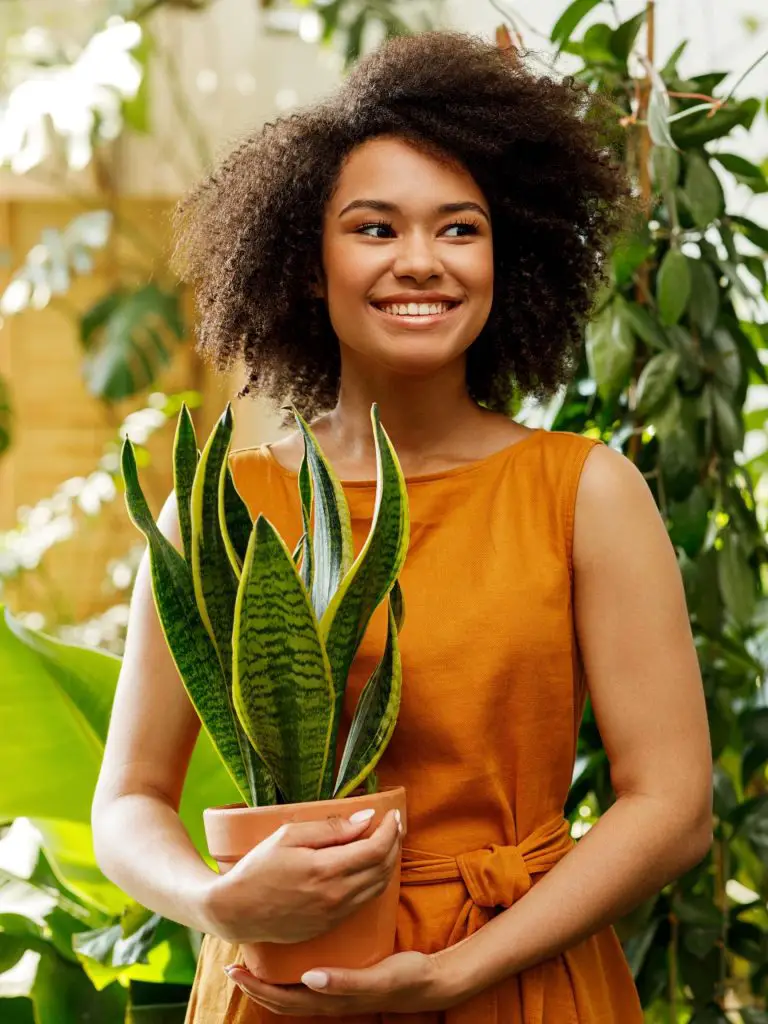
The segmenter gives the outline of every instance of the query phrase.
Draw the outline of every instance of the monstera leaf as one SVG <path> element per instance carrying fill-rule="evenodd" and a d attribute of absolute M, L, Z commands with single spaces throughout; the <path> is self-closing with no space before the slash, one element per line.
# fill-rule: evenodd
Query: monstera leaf
<path fill-rule="evenodd" d="M 184 337 L 184 325 L 177 293 L 162 290 L 154 284 L 148 284 L 133 291 L 117 290 L 104 297 L 85 314 L 81 322 L 81 339 L 86 352 L 83 369 L 86 384 L 93 395 L 111 402 L 127 398 L 152 385 L 159 374 L 171 361 L 174 344 Z"/>

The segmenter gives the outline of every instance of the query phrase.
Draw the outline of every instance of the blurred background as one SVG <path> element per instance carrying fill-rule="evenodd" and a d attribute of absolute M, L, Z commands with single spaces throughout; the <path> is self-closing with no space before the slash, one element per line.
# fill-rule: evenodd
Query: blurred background
<path fill-rule="evenodd" d="M 279 437 L 278 416 L 259 399 L 233 400 L 242 376 L 214 374 L 194 352 L 194 296 L 169 272 L 170 216 L 177 199 L 245 133 L 330 92 L 355 60 L 389 35 L 449 27 L 472 31 L 505 47 L 532 49 L 531 66 L 544 74 L 573 75 L 609 98 L 617 117 L 610 143 L 635 176 L 644 215 L 611 255 L 609 280 L 596 308 L 576 379 L 546 406 L 520 402 L 515 415 L 524 423 L 597 435 L 638 463 L 651 486 L 679 556 L 706 689 L 715 758 L 715 843 L 710 859 L 622 923 L 619 928 L 650 1022 L 768 1022 L 768 601 L 768 309 L 766 302 L 768 219 L 768 8 L 760 0 L 226 0 L 0 0 L 0 606 L 0 736 L 0 1020 L 6 1022 L 181 1021 L 200 938 L 140 908 L 99 875 L 90 848 L 88 812 L 125 631 L 131 587 L 145 545 L 124 511 L 119 448 L 126 435 L 136 444 L 145 491 L 156 514 L 172 486 L 171 453 L 180 402 L 192 407 L 199 438 L 206 436 L 228 401 L 234 400 L 235 448 Z M 613 800 L 605 754 L 588 707 L 568 811 L 578 838 Z"/>

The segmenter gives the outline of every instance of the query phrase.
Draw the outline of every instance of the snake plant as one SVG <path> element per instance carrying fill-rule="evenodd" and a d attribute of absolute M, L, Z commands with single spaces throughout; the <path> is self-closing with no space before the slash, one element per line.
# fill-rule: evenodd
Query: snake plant
<path fill-rule="evenodd" d="M 147 540 L 153 597 L 165 638 L 190 701 L 248 806 L 346 797 L 363 785 L 370 790 L 375 784 L 373 770 L 390 741 L 399 711 L 402 677 L 398 638 L 405 612 L 398 582 L 410 538 L 407 492 L 398 458 L 373 405 L 371 415 L 377 462 L 377 487 L 371 530 L 358 556 L 354 558 L 350 517 L 342 486 L 303 417 L 292 409 L 305 446 L 297 482 L 304 531 L 294 552 L 263 514 L 254 521 L 234 484 L 229 459 L 234 417 L 229 404 L 200 453 L 190 413 L 184 405 L 178 420 L 173 455 L 174 483 L 181 537 L 181 552 L 160 532 L 141 489 L 133 445 L 127 438 L 122 449 L 122 471 L 128 515 Z M 337 743 L 349 670 L 374 610 L 386 600 L 389 626 L 382 658 L 362 690 L 341 758 L 337 760 Z"/>

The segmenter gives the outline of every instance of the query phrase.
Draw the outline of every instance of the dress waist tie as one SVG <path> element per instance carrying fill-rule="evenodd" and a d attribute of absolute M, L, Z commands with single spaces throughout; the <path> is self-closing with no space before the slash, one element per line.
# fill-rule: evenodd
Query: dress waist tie
<path fill-rule="evenodd" d="M 491 845 L 481 849 L 453 856 L 403 848 L 401 886 L 432 885 L 460 881 L 464 884 L 467 896 L 448 940 L 450 946 L 475 933 L 502 909 L 509 908 L 530 890 L 533 876 L 546 873 L 574 847 L 569 824 L 561 815 L 537 829 L 517 845 Z M 543 1017 L 544 992 L 543 985 L 543 965 L 537 964 L 521 973 L 519 977 L 525 1024 L 540 1024 Z M 471 1024 L 509 1024 L 499 1018 L 495 986 L 471 1001 Z M 447 1015 L 452 1024 L 459 1024 L 463 1019 L 458 1006 Z"/>

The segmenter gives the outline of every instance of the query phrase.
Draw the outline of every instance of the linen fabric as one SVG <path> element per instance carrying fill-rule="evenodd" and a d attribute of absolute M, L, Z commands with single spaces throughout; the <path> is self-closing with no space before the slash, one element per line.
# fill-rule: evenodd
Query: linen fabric
<path fill-rule="evenodd" d="M 572 602 L 574 509 L 579 479 L 587 456 L 597 442 L 573 433 L 539 430 L 487 457 L 452 469 L 407 478 L 412 536 L 401 579 L 406 619 L 400 636 L 403 670 L 402 704 L 394 736 L 377 769 L 380 786 L 406 786 L 409 830 L 405 838 L 396 950 L 439 951 L 471 934 L 526 894 L 575 844 L 562 813 L 571 782 L 586 687 L 577 654 Z M 351 1024 L 641 1024 L 643 1016 L 629 967 L 613 928 L 606 928 L 565 952 L 510 977 L 459 1006 L 440 1012 L 340 1017 Z M 268 445 L 237 450 L 230 458 L 235 482 L 252 515 L 265 514 L 293 550 L 302 532 L 297 476 L 277 462 Z M 239 960 L 238 946 L 205 936 L 186 1024 L 269 1024 L 283 1019 L 258 1006 L 225 976 L 222 966 Z M 375 613 L 350 672 L 339 751 L 361 690 L 382 655 L 387 631 L 384 606 Z M 357 554 L 370 528 L 375 496 L 374 481 L 344 482 Z M 301 1024 L 319 1024 L 329 1017 L 291 1018 Z"/>

